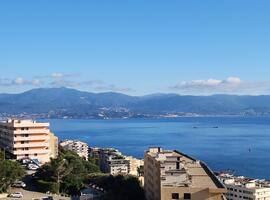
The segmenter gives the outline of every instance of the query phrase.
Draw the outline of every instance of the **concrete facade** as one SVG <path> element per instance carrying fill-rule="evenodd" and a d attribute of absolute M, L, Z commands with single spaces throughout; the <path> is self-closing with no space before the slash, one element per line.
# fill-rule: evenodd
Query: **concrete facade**
<path fill-rule="evenodd" d="M 58 151 L 57 137 L 50 132 L 49 127 L 49 123 L 37 123 L 36 121 L 28 120 L 19 120 L 11 119 L 4 122 L 0 122 L 0 145 L 1 149 L 4 149 L 6 153 L 10 154 L 13 158 L 19 160 L 25 158 L 36 159 L 42 164 L 50 161 L 50 158 L 54 158 L 57 157 Z"/>
<path fill-rule="evenodd" d="M 171 151 L 163 150 L 158 147 L 156 148 L 151 148 L 145 152 L 144 163 L 144 187 L 147 200 L 220 200 L 224 199 L 223 193 L 226 192 L 225 186 L 221 183 L 207 166 L 202 162 L 194 159 L 186 155 L 176 151 Z"/>

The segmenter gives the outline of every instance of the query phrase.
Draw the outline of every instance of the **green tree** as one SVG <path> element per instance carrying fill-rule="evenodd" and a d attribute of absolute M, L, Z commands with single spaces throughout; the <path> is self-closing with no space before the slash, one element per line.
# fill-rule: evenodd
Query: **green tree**
<path fill-rule="evenodd" d="M 12 183 L 19 179 L 20 179 L 26 174 L 24 170 L 20 165 L 19 163 L 13 161 L 7 160 L 0 160 L 0 193 L 5 192 Z"/>
<path fill-rule="evenodd" d="M 43 166 L 37 171 L 36 176 L 39 181 L 42 181 L 43 186 L 46 181 L 48 186 L 49 186 L 49 183 L 57 183 L 57 189 L 58 193 L 62 192 L 70 194 L 74 194 L 78 193 L 81 188 L 83 187 L 85 182 L 88 175 L 94 173 L 99 173 L 99 167 L 92 162 L 89 162 L 80 157 L 75 153 L 71 151 L 65 150 L 61 148 L 59 150 L 59 157 L 56 159 L 52 159 L 51 162 Z M 48 187 L 49 191 L 53 187 Z"/>
<path fill-rule="evenodd" d="M 140 184 L 139 180 L 136 177 L 132 176 L 122 176 L 120 175 L 116 176 L 101 175 L 97 176 L 90 176 L 89 178 L 89 182 L 94 184 L 97 185 L 102 188 L 106 191 L 104 195 L 104 200 L 136 200 L 140 199 L 141 200 L 145 200 L 144 191 Z"/>

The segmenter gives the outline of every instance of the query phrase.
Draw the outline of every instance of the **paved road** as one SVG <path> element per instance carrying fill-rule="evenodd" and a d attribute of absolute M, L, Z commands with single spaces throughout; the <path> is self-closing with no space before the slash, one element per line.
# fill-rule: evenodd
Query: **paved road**
<path fill-rule="evenodd" d="M 39 199 L 43 197 L 44 197 L 48 196 L 44 193 L 29 191 L 19 188 L 11 188 L 10 192 L 12 193 L 13 192 L 22 192 L 23 196 L 23 198 L 19 198 L 22 200 L 26 200 Z M 57 200 L 70 200 L 70 198 L 68 197 L 60 197 L 54 196 L 54 199 Z M 16 200 L 14 199 L 19 200 L 15 198 L 13 198 L 7 197 L 9 198 L 5 198 L 3 199 L 10 200 Z"/>
<path fill-rule="evenodd" d="M 26 177 L 24 177 L 23 181 L 25 182 L 27 186 L 25 189 L 21 188 L 11 188 L 9 192 L 9 193 L 18 192 L 22 192 L 23 196 L 24 197 L 19 199 L 23 200 L 26 200 L 39 199 L 47 196 L 49 196 L 44 193 L 38 192 L 37 188 L 36 187 L 33 183 L 32 176 L 30 175 L 34 173 L 32 172 L 28 172 Z M 54 198 L 56 200 L 69 200 L 72 198 L 68 197 L 59 197 L 55 195 Z M 14 200 L 17 198 L 13 198 L 7 197 L 9 198 L 0 198 L 2 200 L 6 199 L 7 200 Z"/>

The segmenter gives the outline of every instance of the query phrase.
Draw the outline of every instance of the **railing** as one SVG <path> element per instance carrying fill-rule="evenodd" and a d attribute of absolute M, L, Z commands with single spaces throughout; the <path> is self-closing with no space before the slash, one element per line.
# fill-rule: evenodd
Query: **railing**
<path fill-rule="evenodd" d="M 14 131 L 14 134 L 37 134 L 46 133 L 50 133 L 50 130 L 46 129 L 31 129 L 29 130 L 18 130 Z"/>
<path fill-rule="evenodd" d="M 49 140 L 49 136 L 29 136 L 27 137 L 14 137 L 14 140 L 15 142 L 20 141 L 34 141 L 45 140 Z"/>
<path fill-rule="evenodd" d="M 46 149 L 43 150 L 39 149 L 37 150 L 24 150 L 26 151 L 19 150 L 13 151 L 15 155 L 23 155 L 27 154 L 29 155 L 32 154 L 30 155 L 35 154 L 48 154 L 50 151 Z"/>
<path fill-rule="evenodd" d="M 32 142 L 34 143 L 28 143 L 20 144 L 22 143 L 14 144 L 14 148 L 20 148 L 35 147 L 49 147 L 49 143 L 47 142 L 40 142 L 36 143 Z"/>

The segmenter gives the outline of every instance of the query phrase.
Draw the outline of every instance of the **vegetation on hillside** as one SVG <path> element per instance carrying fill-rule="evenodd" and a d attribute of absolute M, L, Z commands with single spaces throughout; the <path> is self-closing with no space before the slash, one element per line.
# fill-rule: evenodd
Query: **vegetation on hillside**
<path fill-rule="evenodd" d="M 103 199 L 106 200 L 145 200 L 144 191 L 140 184 L 140 183 L 137 177 L 131 176 L 124 176 L 120 175 L 116 176 L 108 175 L 102 175 L 98 174 L 100 175 L 91 175 L 89 178 L 89 183 L 97 185 L 97 186 L 102 188 L 106 191 L 105 192 Z"/>
<path fill-rule="evenodd" d="M 20 164 L 14 161 L 9 160 L 5 160 L 4 157 L 5 156 L 3 151 L 0 151 L 0 193 L 6 192 L 11 184 L 17 180 L 22 178 L 25 174 L 25 173 L 24 169 L 20 166 Z"/>
<path fill-rule="evenodd" d="M 55 159 L 51 159 L 51 162 L 45 165 L 38 169 L 36 176 L 37 183 L 44 192 L 49 191 L 55 193 L 60 193 L 74 194 L 79 193 L 80 189 L 85 186 L 84 185 L 87 179 L 85 178 L 90 174 L 95 173 L 99 173 L 99 167 L 94 163 L 90 161 L 86 161 L 75 153 L 71 151 L 67 151 L 61 148 L 59 150 L 59 156 Z"/>

